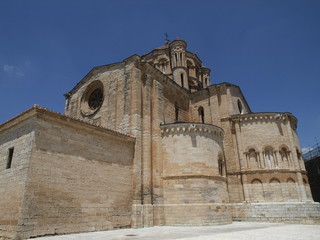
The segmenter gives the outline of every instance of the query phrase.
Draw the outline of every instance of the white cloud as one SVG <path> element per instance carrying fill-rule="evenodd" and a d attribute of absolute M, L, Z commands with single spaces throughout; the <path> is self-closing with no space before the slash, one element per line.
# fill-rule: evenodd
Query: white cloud
<path fill-rule="evenodd" d="M 302 151 L 303 152 L 312 150 L 312 148 L 308 147 L 303 148 L 301 149 Z"/>
<path fill-rule="evenodd" d="M 3 66 L 3 71 L 10 77 L 19 77 L 24 76 L 24 72 L 18 67 L 11 65 L 6 64 L 4 65 Z"/>
<path fill-rule="evenodd" d="M 8 73 L 12 72 L 14 69 L 14 67 L 6 64 L 3 66 L 3 70 Z"/>

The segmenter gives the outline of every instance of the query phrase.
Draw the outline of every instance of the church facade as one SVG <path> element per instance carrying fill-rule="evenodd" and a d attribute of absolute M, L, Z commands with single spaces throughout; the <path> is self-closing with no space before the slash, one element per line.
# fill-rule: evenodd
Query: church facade
<path fill-rule="evenodd" d="M 16 117 L 0 125 L 0 194 L 5 197 L 0 199 L 0 229 L 3 238 L 19 239 L 43 235 L 133 227 L 134 228 L 167 225 L 202 225 L 227 224 L 233 221 L 268 221 L 306 223 L 320 223 L 320 204 L 313 202 L 296 131 L 297 119 L 290 113 L 253 113 L 239 87 L 229 83 L 210 84 L 210 69 L 205 67 L 197 55 L 187 50 L 187 42 L 177 39 L 142 56 L 134 55 L 121 62 L 93 68 L 72 90 L 65 95 L 66 101 L 64 115 L 35 106 Z"/>

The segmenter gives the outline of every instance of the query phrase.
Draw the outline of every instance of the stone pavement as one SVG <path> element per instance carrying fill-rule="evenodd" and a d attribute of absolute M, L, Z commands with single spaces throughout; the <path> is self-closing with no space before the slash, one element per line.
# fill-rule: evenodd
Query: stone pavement
<path fill-rule="evenodd" d="M 172 240 L 174 239 L 185 240 L 255 240 L 259 239 L 264 240 L 316 240 L 320 239 L 320 225 L 285 224 L 279 223 L 267 223 L 245 222 L 236 222 L 227 225 L 196 227 L 170 227 L 166 226 L 135 229 L 126 229 L 106 231 L 85 233 L 65 235 L 33 238 L 37 240 Z"/>

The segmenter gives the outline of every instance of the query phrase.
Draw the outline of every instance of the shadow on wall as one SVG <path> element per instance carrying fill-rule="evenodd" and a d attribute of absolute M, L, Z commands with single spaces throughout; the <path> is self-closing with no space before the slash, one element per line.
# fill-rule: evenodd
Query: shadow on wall
<path fill-rule="evenodd" d="M 320 202 L 320 156 L 318 156 L 304 163 L 306 168 L 312 195 L 314 201 L 319 202 Z"/>

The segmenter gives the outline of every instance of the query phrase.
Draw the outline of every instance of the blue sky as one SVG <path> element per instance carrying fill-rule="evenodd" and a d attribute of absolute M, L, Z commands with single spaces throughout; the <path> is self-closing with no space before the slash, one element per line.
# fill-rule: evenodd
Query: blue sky
<path fill-rule="evenodd" d="M 32 0 L 26 1 L 0 0 L 0 119 L 1 123 L 15 116 L 35 104 L 63 113 L 64 103 L 63 94 L 67 92 L 89 72 L 92 67 L 120 61 L 134 54 L 141 55 L 164 44 L 164 33 L 168 33 L 170 41 L 178 37 L 187 41 L 189 50 L 197 53 L 205 65 L 212 70 L 211 83 L 229 82 L 240 86 L 253 112 L 292 112 L 298 119 L 298 133 L 302 147 L 308 147 L 320 139 L 320 0 L 313 0 L 191 0 L 132 1 L 66 0 Z"/>

